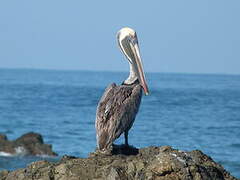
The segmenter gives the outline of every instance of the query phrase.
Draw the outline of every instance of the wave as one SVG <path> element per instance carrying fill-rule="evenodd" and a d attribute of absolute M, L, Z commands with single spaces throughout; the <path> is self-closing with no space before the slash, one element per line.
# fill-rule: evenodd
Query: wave
<path fill-rule="evenodd" d="M 240 148 L 240 144 L 238 143 L 234 143 L 229 146 L 235 148 Z"/>
<path fill-rule="evenodd" d="M 0 156 L 9 157 L 13 156 L 13 154 L 0 151 Z"/>
<path fill-rule="evenodd" d="M 1 151 L 0 154 L 0 156 L 10 157 L 15 156 L 23 156 L 27 155 L 27 151 L 24 147 L 20 146 L 15 148 L 15 153 L 10 153 Z"/>
<path fill-rule="evenodd" d="M 17 157 L 26 156 L 30 154 L 28 152 L 24 147 L 20 146 L 15 148 L 15 153 L 10 153 L 2 151 L 0 151 L 0 156 L 7 157 Z M 38 154 L 36 155 L 31 155 L 29 156 L 34 156 L 42 158 L 50 158 L 54 157 L 46 154 Z"/>
<path fill-rule="evenodd" d="M 41 158 L 42 158 L 46 159 L 44 158 L 51 159 L 57 159 L 60 157 L 56 156 L 57 157 L 45 154 L 38 154 L 34 156 Z"/>
<path fill-rule="evenodd" d="M 16 147 L 15 150 L 16 153 L 14 154 L 17 156 L 22 156 L 27 155 L 27 151 L 24 147 L 20 146 L 18 147 Z"/>

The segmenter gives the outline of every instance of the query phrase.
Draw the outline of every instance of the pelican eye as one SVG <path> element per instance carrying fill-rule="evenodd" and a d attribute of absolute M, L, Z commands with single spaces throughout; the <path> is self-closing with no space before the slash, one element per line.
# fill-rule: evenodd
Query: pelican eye
<path fill-rule="evenodd" d="M 132 41 L 133 44 L 137 44 L 138 42 L 137 38 L 134 37 Z"/>
<path fill-rule="evenodd" d="M 138 42 L 137 36 L 136 35 L 134 36 L 129 36 L 128 38 L 133 45 L 137 44 Z"/>

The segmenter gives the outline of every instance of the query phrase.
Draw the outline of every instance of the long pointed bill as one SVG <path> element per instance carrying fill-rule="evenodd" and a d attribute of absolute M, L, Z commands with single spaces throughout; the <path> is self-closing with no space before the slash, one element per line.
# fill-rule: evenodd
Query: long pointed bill
<path fill-rule="evenodd" d="M 149 92 L 148 87 L 146 82 L 145 75 L 143 69 L 143 67 L 140 54 L 139 48 L 137 43 L 134 43 L 132 47 L 134 53 L 135 59 L 134 57 L 135 61 L 134 65 L 135 67 L 137 72 L 138 78 L 142 87 L 146 96 L 147 94 L 148 96 Z"/>

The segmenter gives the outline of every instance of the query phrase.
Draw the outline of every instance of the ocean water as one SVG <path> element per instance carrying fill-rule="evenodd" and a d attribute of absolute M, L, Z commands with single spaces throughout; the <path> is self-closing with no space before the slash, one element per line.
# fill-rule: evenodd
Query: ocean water
<path fill-rule="evenodd" d="M 240 75 L 214 75 L 146 73 L 150 91 L 150 96 L 143 96 L 141 107 L 134 124 L 129 134 L 129 143 L 137 147 L 156 146 L 169 145 L 179 149 L 188 151 L 198 149 L 209 155 L 217 162 L 221 164 L 236 177 L 240 177 Z M 26 70 L 18 70 L 0 69 L 0 133 L 4 133 L 12 140 L 27 132 L 32 131 L 42 134 L 45 142 L 53 145 L 53 150 L 60 155 L 56 158 L 47 158 L 48 160 L 57 161 L 61 156 L 66 154 L 81 157 L 86 157 L 90 152 L 94 151 L 96 146 L 94 122 L 97 103 L 107 85 L 113 82 L 120 83 L 129 75 L 126 73 L 75 71 Z M 0 169 L 13 169 L 24 167 L 28 164 L 36 160 L 42 159 L 45 157 L 4 156 L 0 156 Z M 124 142 L 122 137 L 115 142 L 120 144 Z"/>

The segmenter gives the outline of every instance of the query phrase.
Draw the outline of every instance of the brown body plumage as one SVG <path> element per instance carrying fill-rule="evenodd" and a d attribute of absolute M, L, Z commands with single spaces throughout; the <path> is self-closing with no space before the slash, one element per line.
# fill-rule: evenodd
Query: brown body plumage
<path fill-rule="evenodd" d="M 105 91 L 99 103 L 97 108 L 96 121 L 97 142 L 100 149 L 108 149 L 112 145 L 113 141 L 119 137 L 123 133 L 125 133 L 125 143 L 128 144 L 127 140 L 128 132 L 132 126 L 139 108 L 141 102 L 142 92 L 140 84 L 139 85 L 138 80 L 136 83 L 129 85 L 120 85 L 118 86 L 114 83 L 109 86 Z"/>
<path fill-rule="evenodd" d="M 142 92 L 142 88 L 147 96 L 148 92 L 148 89 L 143 69 L 138 45 L 138 41 L 136 33 L 133 29 L 129 28 L 123 28 L 118 32 L 117 36 L 118 44 L 121 50 L 127 58 L 129 62 L 130 68 L 130 72 L 129 76 L 123 83 L 123 84 L 118 86 L 114 83 L 108 86 L 105 91 L 98 105 L 96 115 L 96 120 L 95 125 L 96 129 L 97 143 L 98 147 L 101 151 L 110 149 L 111 146 L 115 139 L 117 139 L 123 132 L 125 136 L 125 144 L 128 145 L 128 131 L 132 126 L 139 108 L 141 102 Z"/>

